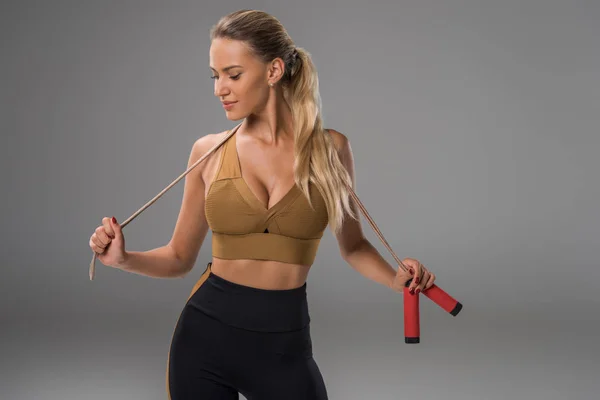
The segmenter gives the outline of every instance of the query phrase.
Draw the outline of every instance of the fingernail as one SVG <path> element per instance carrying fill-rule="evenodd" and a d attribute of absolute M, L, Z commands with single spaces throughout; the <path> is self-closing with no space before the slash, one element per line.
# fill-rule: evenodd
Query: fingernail
<path fill-rule="evenodd" d="M 409 290 L 410 294 L 414 294 L 414 288 L 410 288 Z"/>
<path fill-rule="evenodd" d="M 420 283 L 420 279 L 421 278 L 417 277 L 415 279 L 416 284 L 419 284 Z"/>
<path fill-rule="evenodd" d="M 414 274 L 414 271 L 411 267 L 409 270 L 410 274 Z"/>
<path fill-rule="evenodd" d="M 116 218 L 113 216 L 112 218 L 112 222 L 116 224 L 117 222 Z"/>
<path fill-rule="evenodd" d="M 416 294 L 419 294 L 421 291 L 421 289 L 417 289 L 416 292 Z"/>

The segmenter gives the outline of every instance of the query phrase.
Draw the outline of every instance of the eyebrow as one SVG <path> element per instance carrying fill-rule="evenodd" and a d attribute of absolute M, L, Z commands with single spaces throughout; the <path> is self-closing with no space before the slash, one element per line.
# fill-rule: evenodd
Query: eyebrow
<path fill-rule="evenodd" d="M 221 70 L 224 72 L 225 72 L 233 68 L 240 67 L 240 68 L 243 66 L 239 65 L 233 65 L 226 67 Z M 216 71 L 214 68 L 209 66 L 209 67 L 211 70 Z"/>

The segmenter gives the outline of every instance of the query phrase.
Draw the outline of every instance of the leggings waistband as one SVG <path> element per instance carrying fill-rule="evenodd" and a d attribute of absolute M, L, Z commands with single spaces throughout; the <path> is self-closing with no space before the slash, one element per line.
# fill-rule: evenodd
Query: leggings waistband
<path fill-rule="evenodd" d="M 242 285 L 225 279 L 212 273 L 211 268 L 212 263 L 208 263 L 207 268 L 200 278 L 188 300 L 188 304 L 224 323 L 231 326 L 248 330 L 262 332 L 284 332 L 302 329 L 310 323 L 310 318 L 307 300 L 307 286 L 305 282 L 301 287 L 290 289 L 263 289 Z"/>

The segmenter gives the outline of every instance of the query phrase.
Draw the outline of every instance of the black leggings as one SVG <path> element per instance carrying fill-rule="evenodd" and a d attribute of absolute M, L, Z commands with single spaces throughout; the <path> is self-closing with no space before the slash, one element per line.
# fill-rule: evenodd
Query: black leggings
<path fill-rule="evenodd" d="M 175 327 L 168 357 L 166 382 L 168 398 L 172 400 L 239 400 L 239 392 L 249 400 L 328 400 L 324 380 L 313 356 L 309 314 L 306 293 L 306 284 L 299 288 L 284 290 L 268 290 L 249 287 L 226 280 L 212 273 L 209 265 L 195 285 Z"/>

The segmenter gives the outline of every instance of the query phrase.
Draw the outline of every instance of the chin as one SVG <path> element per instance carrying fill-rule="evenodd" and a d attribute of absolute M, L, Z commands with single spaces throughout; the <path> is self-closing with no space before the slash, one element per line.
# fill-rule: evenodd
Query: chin
<path fill-rule="evenodd" d="M 237 121 L 241 120 L 245 118 L 245 115 L 239 114 L 241 113 L 226 112 L 226 118 L 229 120 L 233 121 Z"/>

